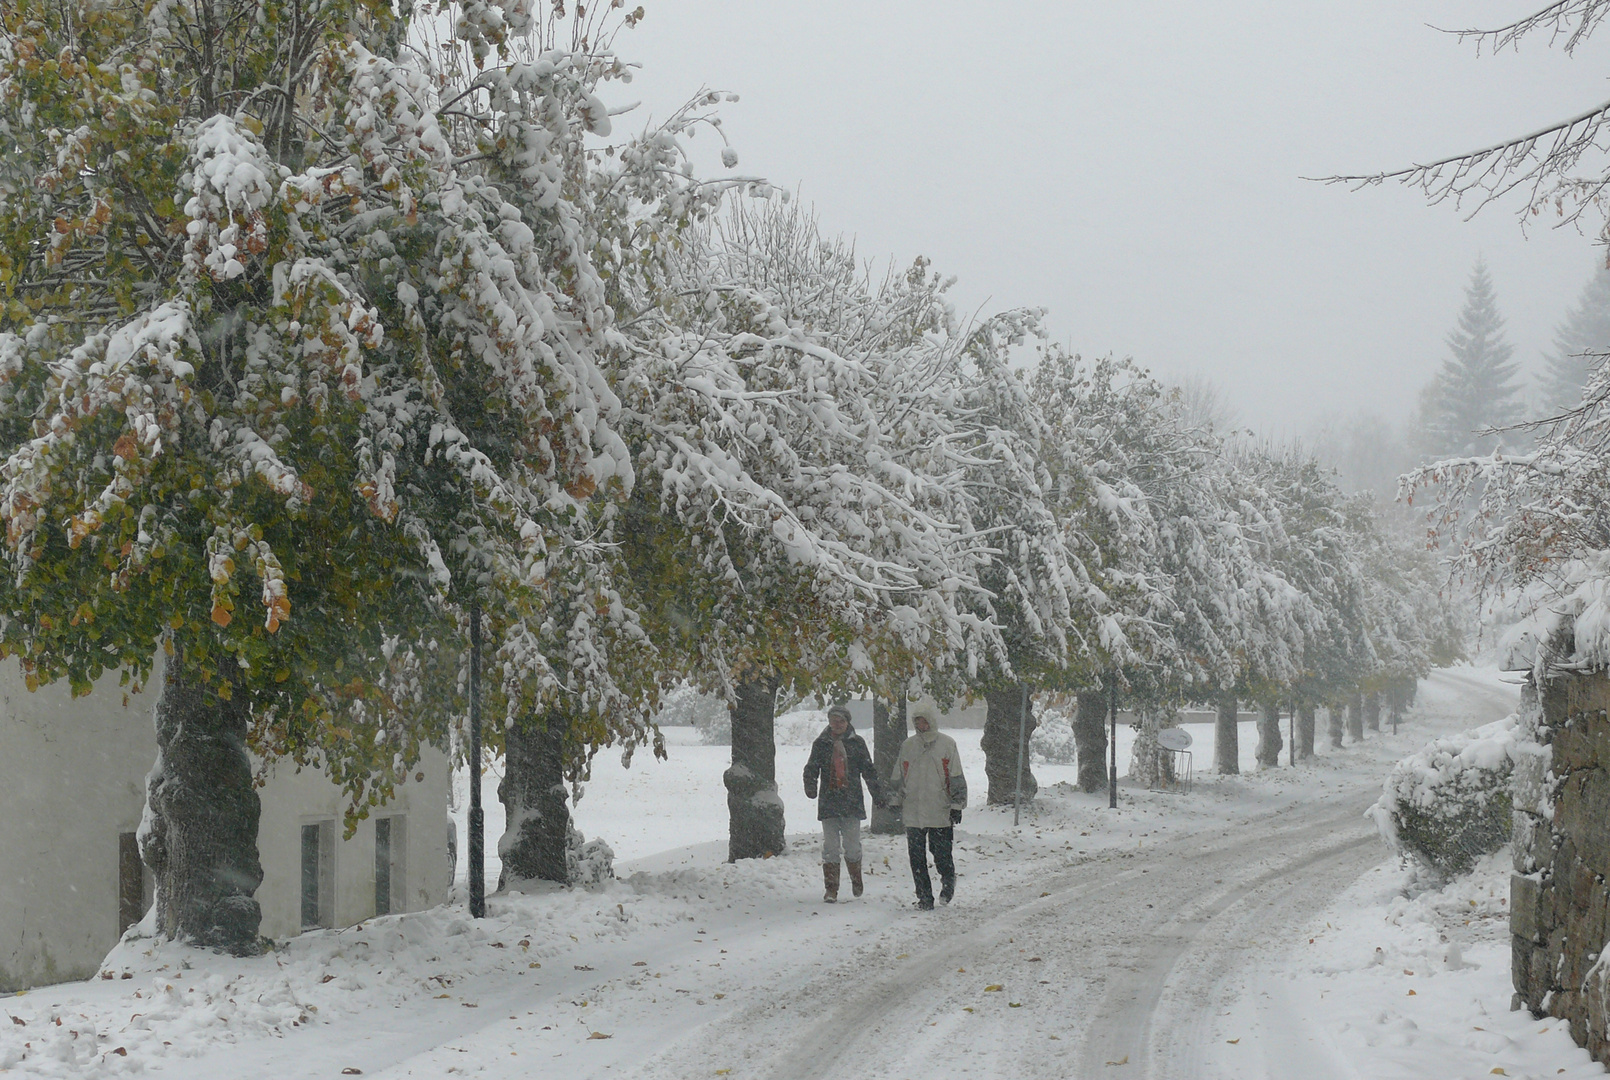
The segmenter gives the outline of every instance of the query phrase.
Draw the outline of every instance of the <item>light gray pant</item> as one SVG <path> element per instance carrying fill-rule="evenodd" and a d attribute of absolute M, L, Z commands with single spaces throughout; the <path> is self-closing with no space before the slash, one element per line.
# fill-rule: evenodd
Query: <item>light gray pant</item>
<path fill-rule="evenodd" d="M 862 850 L 859 819 L 852 817 L 825 818 L 821 822 L 824 837 L 823 852 L 823 864 L 837 865 L 842 855 L 846 862 L 859 863 L 862 858 Z"/>

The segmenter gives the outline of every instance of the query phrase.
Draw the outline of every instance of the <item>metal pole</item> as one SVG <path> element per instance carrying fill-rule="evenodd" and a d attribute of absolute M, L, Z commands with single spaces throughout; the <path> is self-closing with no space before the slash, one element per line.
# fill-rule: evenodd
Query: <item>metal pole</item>
<path fill-rule="evenodd" d="M 1289 765 L 1294 767 L 1297 761 L 1297 742 L 1295 734 L 1295 725 L 1297 717 L 1297 708 L 1295 700 L 1289 703 L 1288 733 L 1290 738 L 1289 756 Z"/>
<path fill-rule="evenodd" d="M 1023 683 L 1020 706 L 1020 723 L 1015 796 L 1014 801 L 1014 827 L 1019 824 L 1020 817 L 1023 771 L 1025 767 L 1026 743 L 1027 735 L 1026 731 L 1028 707 L 1028 685 Z"/>
<path fill-rule="evenodd" d="M 483 918 L 486 912 L 484 870 L 484 814 L 481 801 L 481 766 L 482 750 L 479 682 L 480 677 L 481 622 L 479 604 L 472 603 L 470 609 L 470 772 L 469 849 L 469 868 L 470 914 L 475 918 Z"/>
<path fill-rule="evenodd" d="M 1110 689 L 1109 772 L 1109 808 L 1118 808 L 1118 778 L 1116 762 L 1116 732 L 1118 708 L 1117 675 L 1114 671 L 1112 685 Z"/>

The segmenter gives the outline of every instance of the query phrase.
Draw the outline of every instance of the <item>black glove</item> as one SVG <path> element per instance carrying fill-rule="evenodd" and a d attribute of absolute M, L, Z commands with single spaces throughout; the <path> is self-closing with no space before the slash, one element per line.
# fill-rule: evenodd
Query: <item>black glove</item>
<path fill-rule="evenodd" d="M 953 826 L 960 824 L 962 817 L 962 811 L 953 807 L 950 811 L 950 819 Z"/>
<path fill-rule="evenodd" d="M 817 790 L 815 785 L 811 784 L 807 784 L 805 787 L 805 793 L 808 799 L 817 799 Z"/>

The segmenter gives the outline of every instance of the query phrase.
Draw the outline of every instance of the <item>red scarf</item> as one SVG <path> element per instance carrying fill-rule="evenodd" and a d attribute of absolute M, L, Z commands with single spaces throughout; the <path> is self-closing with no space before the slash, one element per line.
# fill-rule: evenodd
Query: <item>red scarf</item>
<path fill-rule="evenodd" d="M 843 740 L 835 737 L 833 744 L 830 787 L 841 788 L 847 786 L 847 760 Z"/>

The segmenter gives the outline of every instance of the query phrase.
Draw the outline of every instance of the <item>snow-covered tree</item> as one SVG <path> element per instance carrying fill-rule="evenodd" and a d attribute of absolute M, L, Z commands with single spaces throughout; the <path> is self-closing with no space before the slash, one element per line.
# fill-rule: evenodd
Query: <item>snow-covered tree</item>
<path fill-rule="evenodd" d="M 1428 455 L 1439 457 L 1475 454 L 1490 450 L 1500 439 L 1485 432 L 1511 424 L 1520 418 L 1523 406 L 1520 385 L 1514 381 L 1520 366 L 1510 360 L 1514 349 L 1505 338 L 1490 275 L 1484 261 L 1477 260 L 1456 327 L 1448 336 L 1449 357 L 1421 394 L 1421 441 Z"/>
<path fill-rule="evenodd" d="M 1545 357 L 1545 367 L 1540 376 L 1544 415 L 1554 416 L 1576 407 L 1580 403 L 1583 391 L 1593 370 L 1602 365 L 1610 349 L 1610 269 L 1600 264 L 1584 288 L 1577 302 L 1557 329 L 1552 352 Z"/>
<path fill-rule="evenodd" d="M 498 683 L 520 707 L 578 689 L 591 715 L 619 696 L 608 639 L 639 636 L 602 572 L 599 492 L 624 494 L 631 478 L 629 454 L 608 423 L 619 406 L 597 361 L 608 319 L 585 220 L 586 134 L 608 124 L 592 88 L 613 59 L 554 51 L 527 62 L 484 66 L 465 96 L 444 100 L 428 54 L 403 46 L 408 22 L 384 3 L 202 0 L 147 9 L 133 0 L 90 7 L 19 3 L 5 10 L 0 226 L 9 299 L 0 328 L 4 383 L 0 518 L 6 524 L 5 647 L 20 656 L 32 682 L 65 677 L 83 691 L 107 668 L 143 680 L 158 649 L 168 653 L 143 851 L 157 873 L 159 920 L 168 932 L 245 950 L 256 943 L 255 801 L 246 750 L 324 766 L 346 785 L 359 813 L 407 776 L 422 739 L 441 739 L 453 694 L 465 608 L 480 604 L 496 634 Z M 483 56 L 531 20 L 522 8 L 479 5 L 457 28 L 464 47 Z M 260 614 L 242 597 L 242 573 L 254 576 Z"/>
<path fill-rule="evenodd" d="M 943 361 L 933 285 L 922 270 L 869 283 L 846 246 L 823 237 L 812 220 L 794 208 L 761 201 L 736 205 L 717 225 L 687 230 L 662 267 L 643 277 L 636 315 L 622 321 L 623 344 L 635 355 L 621 384 L 639 482 L 620 533 L 633 594 L 670 669 L 732 702 L 733 767 L 726 772 L 734 859 L 781 851 L 784 824 L 775 779 L 772 720 L 777 690 L 856 686 L 890 692 L 910 678 L 928 681 L 949 667 L 970 665 L 1000 649 L 993 626 L 968 607 L 977 591 L 974 549 L 955 462 L 932 468 L 952 454 Z"/>

